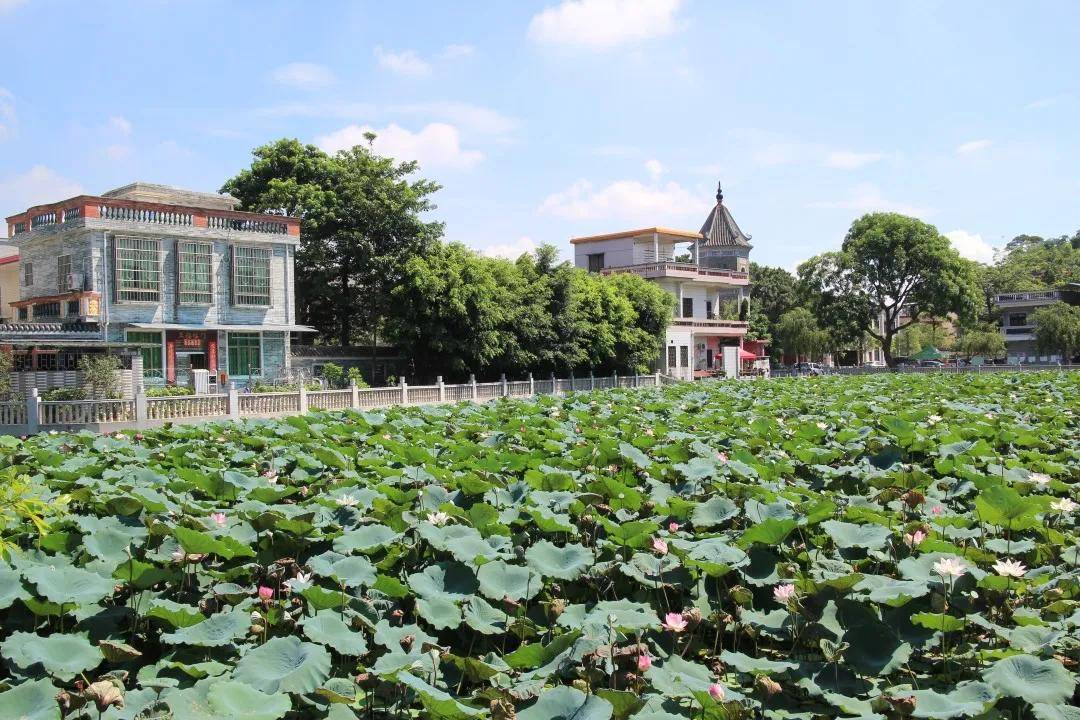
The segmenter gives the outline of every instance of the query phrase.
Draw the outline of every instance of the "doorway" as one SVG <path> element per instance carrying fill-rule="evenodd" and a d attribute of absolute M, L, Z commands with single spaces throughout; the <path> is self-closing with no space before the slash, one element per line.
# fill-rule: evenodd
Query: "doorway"
<path fill-rule="evenodd" d="M 176 383 L 179 385 L 189 385 L 191 376 L 191 370 L 200 369 L 207 369 L 206 354 L 201 351 L 188 351 L 178 350 L 176 353 Z"/>

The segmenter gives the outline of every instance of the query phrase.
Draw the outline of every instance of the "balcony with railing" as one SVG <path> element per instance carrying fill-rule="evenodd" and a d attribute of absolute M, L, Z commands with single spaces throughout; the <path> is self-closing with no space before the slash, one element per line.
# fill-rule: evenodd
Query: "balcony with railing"
<path fill-rule="evenodd" d="M 1064 299 L 1061 290 L 1045 290 L 1043 291 L 1034 291 L 998 294 L 995 298 L 995 303 L 1000 307 L 1006 307 L 1030 305 L 1045 305 Z"/>
<path fill-rule="evenodd" d="M 695 333 L 715 335 L 736 336 L 744 335 L 748 329 L 748 322 L 744 321 L 722 319 L 714 317 L 676 317 L 671 320 L 671 327 L 691 328 Z"/>
<path fill-rule="evenodd" d="M 664 260 L 657 262 L 649 262 L 625 266 L 603 268 L 600 272 L 605 275 L 620 273 L 631 273 L 639 275 L 647 279 L 658 279 L 667 278 L 720 283 L 730 285 L 749 285 L 749 273 L 725 269 L 703 267 L 697 264 Z"/>

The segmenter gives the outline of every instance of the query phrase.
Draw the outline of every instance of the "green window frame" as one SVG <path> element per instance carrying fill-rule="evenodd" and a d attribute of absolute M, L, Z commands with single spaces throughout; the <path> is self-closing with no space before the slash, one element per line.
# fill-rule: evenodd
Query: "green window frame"
<path fill-rule="evenodd" d="M 184 305 L 212 305 L 213 295 L 212 268 L 212 243 L 180 241 L 177 246 L 179 302 Z"/>
<path fill-rule="evenodd" d="M 117 302 L 159 302 L 161 294 L 160 240 L 131 237 L 117 237 L 114 242 L 115 294 Z"/>
<path fill-rule="evenodd" d="M 232 273 L 233 303 L 237 306 L 267 306 L 271 305 L 270 284 L 270 264 L 271 252 L 270 248 L 241 245 L 233 245 L 232 250 Z"/>
<path fill-rule="evenodd" d="M 229 332 L 228 337 L 228 361 L 229 375 L 233 377 L 248 377 L 261 374 L 261 337 L 259 333 L 249 333 Z"/>
<path fill-rule="evenodd" d="M 148 379 L 164 380 L 164 369 L 162 349 L 162 333 L 151 331 L 127 331 L 126 336 L 127 342 L 138 343 L 152 343 L 154 347 L 143 347 L 139 348 L 143 364 L 143 378 Z"/>

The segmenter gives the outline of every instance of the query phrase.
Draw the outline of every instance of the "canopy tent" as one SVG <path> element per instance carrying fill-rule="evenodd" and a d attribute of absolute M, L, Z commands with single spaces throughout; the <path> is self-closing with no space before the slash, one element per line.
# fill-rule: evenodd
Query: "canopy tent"
<path fill-rule="evenodd" d="M 739 348 L 739 359 L 742 361 L 753 361 L 757 359 L 757 356 L 753 353 L 749 352 L 742 348 Z"/>
<path fill-rule="evenodd" d="M 946 357 L 945 353 L 932 346 L 929 346 L 924 348 L 918 353 L 912 356 L 911 359 L 916 360 L 939 360 Z"/>

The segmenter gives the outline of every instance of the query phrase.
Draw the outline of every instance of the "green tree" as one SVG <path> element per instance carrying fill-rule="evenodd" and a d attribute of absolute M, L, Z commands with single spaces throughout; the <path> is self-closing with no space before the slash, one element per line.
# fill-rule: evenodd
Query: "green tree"
<path fill-rule="evenodd" d="M 906 358 L 917 354 L 924 348 L 932 344 L 926 337 L 926 326 L 916 323 L 905 327 L 896 334 L 893 339 L 892 354 L 898 357 Z"/>
<path fill-rule="evenodd" d="M 976 356 L 992 359 L 1002 357 L 1006 354 L 1006 345 L 1000 329 L 992 325 L 985 325 L 966 329 L 957 342 L 957 351 L 969 361 Z"/>
<path fill-rule="evenodd" d="M 826 252 L 799 264 L 796 296 L 800 304 L 808 308 L 828 335 L 827 347 L 835 352 L 843 349 L 860 348 L 865 345 L 866 328 L 871 325 L 874 314 L 873 307 L 854 285 L 854 276 L 844 268 L 845 256 L 839 252 Z"/>
<path fill-rule="evenodd" d="M 795 355 L 797 359 L 807 356 L 812 357 L 824 351 L 828 343 L 828 334 L 822 330 L 813 314 L 807 308 L 799 307 L 786 312 L 780 317 L 775 330 L 777 341 L 784 352 Z"/>
<path fill-rule="evenodd" d="M 1040 308 L 1033 313 L 1031 320 L 1035 328 L 1034 333 L 1038 349 L 1043 352 L 1060 354 L 1063 362 L 1069 363 L 1080 348 L 1080 307 L 1059 302 Z"/>
<path fill-rule="evenodd" d="M 770 343 L 773 339 L 776 325 L 781 315 L 798 305 L 795 276 L 783 268 L 761 265 L 751 262 L 750 267 L 750 303 L 747 319 L 749 323 L 748 338 L 763 340 Z"/>
<path fill-rule="evenodd" d="M 836 300 L 852 306 L 862 315 L 860 323 L 863 330 L 880 342 L 886 363 L 893 367 L 893 339 L 900 330 L 927 317 L 955 317 L 962 321 L 973 317 L 980 303 L 980 289 L 970 263 L 962 259 L 946 239 L 933 226 L 913 218 L 894 213 L 870 213 L 853 222 L 835 262 L 826 263 L 820 288 Z M 901 310 L 906 310 L 906 319 L 901 321 Z"/>
<path fill-rule="evenodd" d="M 119 358 L 113 355 L 103 354 L 99 355 L 85 355 L 80 358 L 77 368 L 83 373 L 83 382 L 89 388 L 91 396 L 96 399 L 106 399 L 119 398 L 121 394 L 120 387 L 120 380 L 118 372 L 120 365 Z"/>
<path fill-rule="evenodd" d="M 342 345 L 351 345 L 365 338 L 370 341 L 374 366 L 375 349 L 390 310 L 390 291 L 401 282 L 408 261 L 429 251 L 442 235 L 442 223 L 425 221 L 421 215 L 435 208 L 430 198 L 440 187 L 433 181 L 414 177 L 419 164 L 377 156 L 369 147 L 357 146 L 331 155 L 296 140 L 284 139 L 254 149 L 252 165 L 225 183 L 221 189 L 238 197 L 244 210 L 296 216 L 302 219 L 301 242 L 296 255 L 296 298 L 299 320 L 315 327 L 323 337 L 334 338 Z"/>
<path fill-rule="evenodd" d="M 344 376 L 344 371 L 341 366 L 333 362 L 326 362 L 322 369 L 322 375 L 330 387 L 339 387 Z"/>

